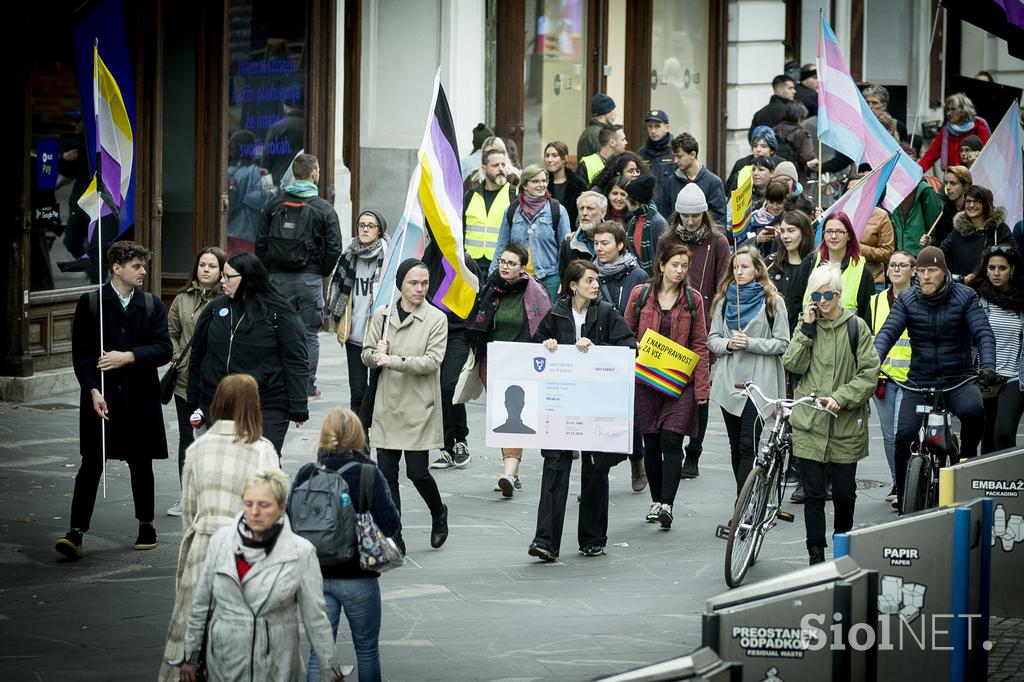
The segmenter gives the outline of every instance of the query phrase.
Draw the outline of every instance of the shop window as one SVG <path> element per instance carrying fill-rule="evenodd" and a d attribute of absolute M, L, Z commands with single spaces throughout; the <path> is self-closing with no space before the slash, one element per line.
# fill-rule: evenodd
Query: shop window
<path fill-rule="evenodd" d="M 701 145 L 701 158 L 706 160 L 708 89 L 712 84 L 708 84 L 709 26 L 709 0 L 654 0 L 653 7 L 651 82 L 651 109 L 663 109 L 668 115 L 674 136 L 685 131 L 691 133 Z"/>

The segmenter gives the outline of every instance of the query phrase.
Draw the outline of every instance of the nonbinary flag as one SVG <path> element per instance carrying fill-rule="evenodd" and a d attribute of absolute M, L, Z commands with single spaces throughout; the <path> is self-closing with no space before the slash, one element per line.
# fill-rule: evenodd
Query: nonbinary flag
<path fill-rule="evenodd" d="M 850 218 L 856 238 L 860 240 L 874 210 L 887 192 L 887 184 L 898 166 L 898 155 L 893 154 L 887 161 L 873 170 L 824 212 L 816 228 L 816 246 L 821 242 L 823 226 L 834 212 L 843 212 Z"/>
<path fill-rule="evenodd" d="M 1012 229 L 1024 216 L 1024 183 L 1022 183 L 1022 147 L 1019 104 L 1014 101 L 995 130 L 970 169 L 974 184 L 988 188 L 992 191 L 995 205 L 1005 208 L 1006 213 L 1006 222 Z"/>
<path fill-rule="evenodd" d="M 747 224 L 752 213 L 752 166 L 745 166 L 739 171 L 737 186 L 730 197 L 731 233 L 734 241 L 737 245 L 744 236 Z"/>
<path fill-rule="evenodd" d="M 133 160 L 133 136 L 127 111 L 118 85 L 98 54 L 98 45 L 94 45 L 94 73 L 93 78 L 95 121 L 97 133 L 97 147 L 98 167 L 90 184 L 77 203 L 90 218 L 88 236 L 91 241 L 100 216 L 115 215 L 123 205 L 131 180 Z M 98 178 L 102 184 L 102 204 L 97 201 Z"/>
<path fill-rule="evenodd" d="M 821 142 L 852 159 L 856 164 L 865 163 L 876 169 L 893 155 L 897 155 L 898 163 L 891 176 L 883 205 L 890 212 L 895 211 L 904 198 L 915 191 L 922 176 L 922 170 L 902 149 L 900 145 L 882 125 L 870 109 L 849 73 L 837 39 L 827 21 L 822 17 L 821 38 L 818 48 L 818 137 Z"/>

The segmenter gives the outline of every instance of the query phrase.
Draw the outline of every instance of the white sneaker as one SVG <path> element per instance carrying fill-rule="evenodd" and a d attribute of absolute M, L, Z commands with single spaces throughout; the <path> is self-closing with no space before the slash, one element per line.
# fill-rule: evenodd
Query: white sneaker
<path fill-rule="evenodd" d="M 648 523 L 655 523 L 659 521 L 659 517 L 661 512 L 661 503 L 652 502 L 648 512 L 645 517 L 645 521 Z"/>
<path fill-rule="evenodd" d="M 178 517 L 182 517 L 182 510 L 181 501 L 179 498 L 166 512 L 167 516 Z"/>

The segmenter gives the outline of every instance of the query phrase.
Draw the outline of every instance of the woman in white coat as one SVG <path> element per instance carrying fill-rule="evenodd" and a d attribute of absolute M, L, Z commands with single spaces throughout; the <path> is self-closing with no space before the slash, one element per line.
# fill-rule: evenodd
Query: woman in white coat
<path fill-rule="evenodd" d="M 299 646 L 299 621 L 300 615 L 307 637 L 321 660 L 321 681 L 342 680 L 344 672 L 335 653 L 334 641 L 325 608 L 320 567 L 314 546 L 291 531 L 285 511 L 288 478 L 280 469 L 270 468 L 258 471 L 247 479 L 242 492 L 243 510 L 231 525 L 220 529 L 212 537 L 188 621 L 181 675 L 182 682 L 195 682 L 204 631 L 208 631 L 205 659 L 210 682 L 289 682 L 300 679 L 302 655 Z"/>

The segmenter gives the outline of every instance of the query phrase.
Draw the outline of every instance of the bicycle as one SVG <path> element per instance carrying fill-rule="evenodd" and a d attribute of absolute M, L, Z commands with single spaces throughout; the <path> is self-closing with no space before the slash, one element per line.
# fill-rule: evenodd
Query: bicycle
<path fill-rule="evenodd" d="M 950 387 L 944 388 L 932 387 L 920 388 L 895 380 L 886 371 L 880 370 L 883 375 L 901 389 L 924 396 L 924 402 L 916 407 L 916 413 L 922 416 L 917 436 L 911 444 L 911 455 L 908 461 L 900 513 L 906 514 L 936 507 L 938 502 L 939 470 L 959 461 L 959 439 L 951 430 L 949 413 L 944 404 L 944 396 L 970 383 L 978 381 L 978 377 L 973 375 Z"/>
<path fill-rule="evenodd" d="M 735 504 L 733 516 L 728 528 L 719 525 L 716 535 L 727 538 L 724 569 L 726 583 L 731 588 L 739 587 L 749 568 L 756 562 L 766 533 L 780 521 L 793 522 L 794 515 L 781 509 L 784 497 L 785 471 L 792 453 L 792 438 L 789 416 L 796 405 L 804 405 L 833 414 L 820 405 L 817 395 L 812 394 L 799 399 L 768 399 L 752 381 L 734 385 L 738 389 L 743 389 L 756 405 L 758 400 L 773 409 L 774 421 L 766 443 L 759 451 L 751 471 L 746 479 Z"/>

